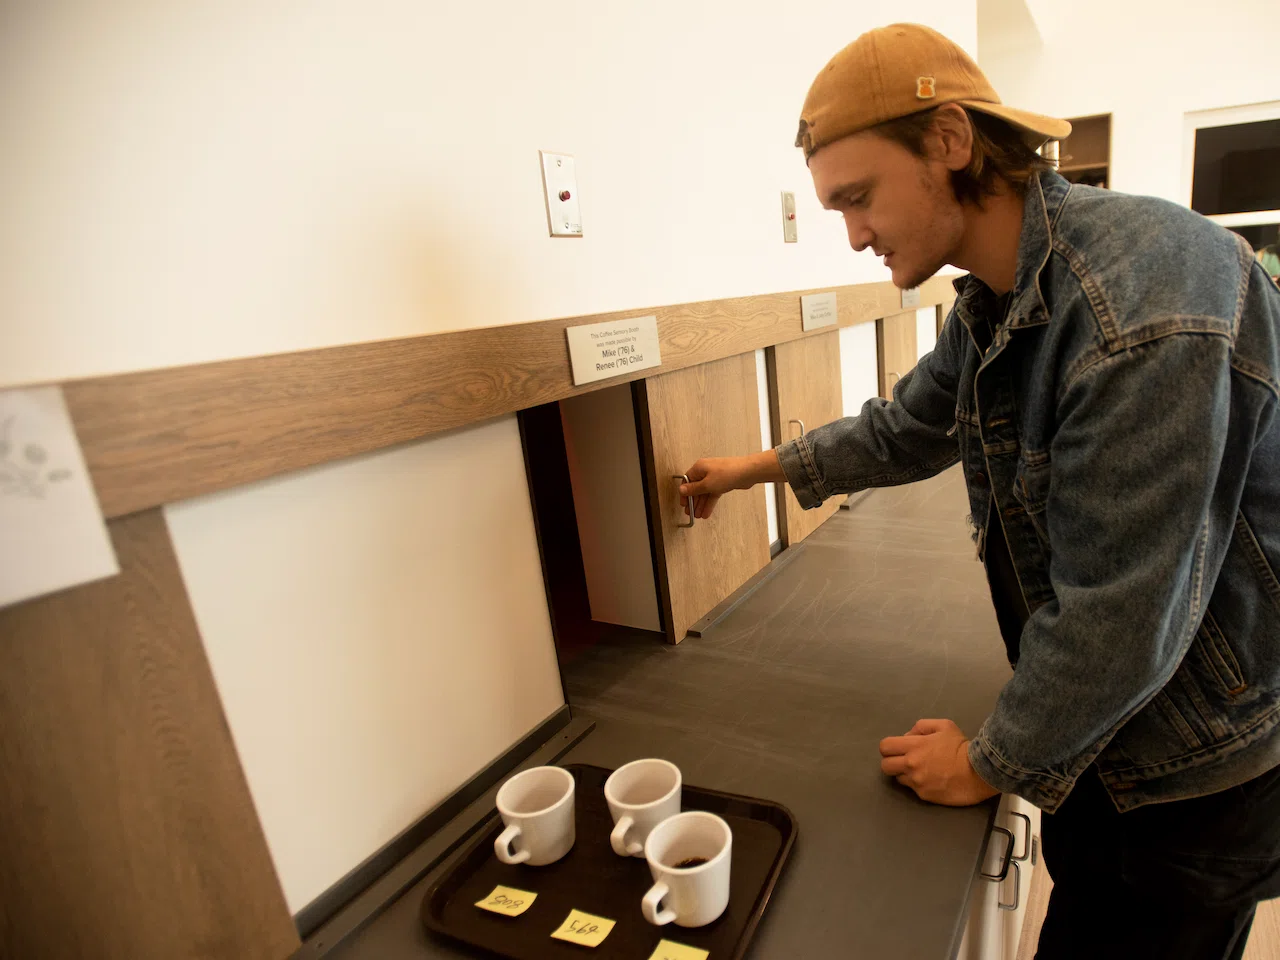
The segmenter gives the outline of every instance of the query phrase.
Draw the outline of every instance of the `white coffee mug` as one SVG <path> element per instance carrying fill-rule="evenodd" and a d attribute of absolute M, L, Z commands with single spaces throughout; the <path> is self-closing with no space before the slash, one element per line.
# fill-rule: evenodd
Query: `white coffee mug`
<path fill-rule="evenodd" d="M 644 857 L 644 845 L 652 829 L 668 818 L 680 812 L 681 804 L 682 778 L 679 769 L 668 761 L 660 759 L 641 759 L 629 763 L 617 769 L 606 781 L 604 794 L 615 825 L 610 838 L 614 852 L 621 856 Z"/>
<path fill-rule="evenodd" d="M 517 774 L 504 783 L 497 794 L 496 805 L 506 827 L 494 843 L 495 854 L 503 863 L 539 866 L 555 862 L 567 854 L 575 843 L 575 782 L 571 773 L 559 767 L 535 767 Z"/>
<path fill-rule="evenodd" d="M 642 912 L 649 923 L 657 925 L 672 923 L 685 927 L 700 927 L 717 919 L 727 907 L 730 889 L 732 834 L 728 824 L 715 814 L 699 811 L 688 811 L 669 818 L 653 829 L 645 845 L 645 855 L 655 883 L 642 899 Z"/>

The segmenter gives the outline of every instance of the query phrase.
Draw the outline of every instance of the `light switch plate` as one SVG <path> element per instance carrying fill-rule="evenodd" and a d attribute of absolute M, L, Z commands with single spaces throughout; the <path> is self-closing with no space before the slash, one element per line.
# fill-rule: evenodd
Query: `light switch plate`
<path fill-rule="evenodd" d="M 784 242 L 792 243 L 797 242 L 798 237 L 795 198 L 793 192 L 784 191 L 781 195 L 782 199 L 782 210 L 784 237 Z"/>
<path fill-rule="evenodd" d="M 919 306 L 921 297 L 920 288 L 917 287 L 901 290 L 901 306 L 903 310 L 914 308 Z"/>
<path fill-rule="evenodd" d="M 570 155 L 539 151 L 542 170 L 550 236 L 582 237 L 583 233 L 574 157 Z"/>

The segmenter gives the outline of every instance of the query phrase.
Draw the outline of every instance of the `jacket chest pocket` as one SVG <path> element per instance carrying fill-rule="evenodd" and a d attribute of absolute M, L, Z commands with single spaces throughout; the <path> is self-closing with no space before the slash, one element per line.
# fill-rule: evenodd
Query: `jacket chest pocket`
<path fill-rule="evenodd" d="M 954 415 L 955 420 L 950 432 L 957 441 L 962 462 L 968 470 L 980 469 L 983 461 L 981 438 L 979 434 L 979 424 L 977 418 L 966 409 L 958 406 Z"/>
<path fill-rule="evenodd" d="M 1046 509 L 1049 494 L 1051 466 L 1048 453 L 1041 453 L 1024 449 L 1018 459 L 1012 490 L 1013 495 L 1028 517 L 1037 534 L 1045 545 L 1049 545 L 1049 533 Z"/>
<path fill-rule="evenodd" d="M 978 558 L 982 560 L 983 540 L 982 529 L 985 523 L 989 492 L 986 488 L 985 465 L 977 420 L 965 408 L 957 407 L 951 433 L 956 441 L 970 507 L 969 523 L 972 538 L 977 546 Z"/>

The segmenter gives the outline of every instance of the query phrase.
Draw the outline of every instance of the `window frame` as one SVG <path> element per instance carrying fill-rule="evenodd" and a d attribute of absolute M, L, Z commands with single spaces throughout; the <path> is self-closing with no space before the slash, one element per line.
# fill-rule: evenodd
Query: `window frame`
<path fill-rule="evenodd" d="M 1183 140 L 1182 193 L 1184 205 L 1191 206 L 1194 171 L 1194 157 L 1196 133 L 1200 129 L 1280 119 L 1280 99 L 1251 104 L 1197 111 L 1190 111 L 1184 114 Z M 1208 219 L 1227 228 L 1280 223 L 1280 209 L 1271 209 L 1224 214 L 1206 215 Z"/>

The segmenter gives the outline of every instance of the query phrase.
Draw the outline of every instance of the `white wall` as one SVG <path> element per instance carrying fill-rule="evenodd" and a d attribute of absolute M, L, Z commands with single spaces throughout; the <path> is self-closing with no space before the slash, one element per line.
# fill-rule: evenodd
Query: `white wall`
<path fill-rule="evenodd" d="M 1036 29 L 1023 29 L 1019 43 L 1005 30 L 990 43 L 987 37 L 997 32 L 989 17 L 982 18 L 983 34 L 979 45 L 980 64 L 1006 104 L 1066 117 L 1113 113 L 1110 187 L 1187 203 L 1182 186 L 1184 112 L 1280 99 L 1280 63 L 1275 5 L 1264 0 L 1225 0 L 1210 4 L 1181 0 L 1130 0 L 1124 3 L 1089 0 L 1069 4 L 1032 1 L 1027 5 L 1035 16 Z"/>
<path fill-rule="evenodd" d="M 566 399 L 559 403 L 592 620 L 656 631 L 662 630 L 655 580 L 650 535 L 631 388 L 626 384 Z"/>
<path fill-rule="evenodd" d="M 299 909 L 563 705 L 515 417 L 488 424 L 169 506 L 166 515 L 232 733 L 290 906 Z"/>
<path fill-rule="evenodd" d="M 553 10 L 513 1 L 446 5 L 397 0 L 176 4 L 155 0 L 99 0 L 71 5 L 5 4 L 0 39 L 0 127 L 10 148 L 0 153 L 0 314 L 5 330 L 0 383 L 54 379 L 645 305 L 882 279 L 886 273 L 873 257 L 851 255 L 838 216 L 820 210 L 793 139 L 803 93 L 826 58 L 865 28 L 901 18 L 897 3 L 814 1 L 784 16 L 767 0 L 615 4 L 570 0 Z M 541 147 L 577 155 L 586 238 L 547 239 L 537 151 Z M 975 49 L 977 19 L 973 3 L 929 0 L 910 11 Z M 801 242 L 782 244 L 778 191 L 796 190 Z"/>
<path fill-rule="evenodd" d="M 612 4 L 571 0 L 552 9 L 512 1 L 446 5 L 397 0 L 225 3 L 208 0 L 88 0 L 75 4 L 3 4 L 0 27 L 0 386 L 664 303 L 885 279 L 872 253 L 852 255 L 839 216 L 821 211 L 792 138 L 806 86 L 834 50 L 866 28 L 903 17 L 899 3 L 816 0 L 785 10 L 766 0 Z M 480 669 L 450 675 L 449 698 L 430 708 L 419 702 L 462 656 L 547 664 L 552 656 L 516 432 L 508 420 L 171 508 L 174 537 L 231 724 L 291 907 L 297 909 L 506 745 L 484 718 L 500 716 L 511 740 L 557 701 L 546 682 L 527 701 Z M 576 154 L 586 238 L 547 238 L 537 149 Z M 909 12 L 976 50 L 976 0 L 921 0 Z M 782 244 L 778 192 L 796 190 L 800 243 Z M 292 710 L 318 689 L 329 704 Z M 315 758 L 334 743 L 325 771 Z"/>
<path fill-rule="evenodd" d="M 765 350 L 755 350 L 755 358 L 762 445 L 762 450 L 772 449 L 780 443 L 773 432 L 769 387 L 768 368 Z M 780 532 L 778 516 L 778 494 L 777 485 L 773 483 L 762 484 L 765 498 L 768 537 L 771 545 L 780 540 Z"/>
<path fill-rule="evenodd" d="M 919 308 L 916 312 L 917 342 L 917 349 L 918 359 L 923 357 L 934 349 L 937 339 L 937 306 Z"/>
<path fill-rule="evenodd" d="M 866 400 L 879 395 L 878 364 L 875 323 L 864 323 L 839 329 L 842 395 L 842 407 L 844 416 L 854 416 L 858 414 Z"/>

